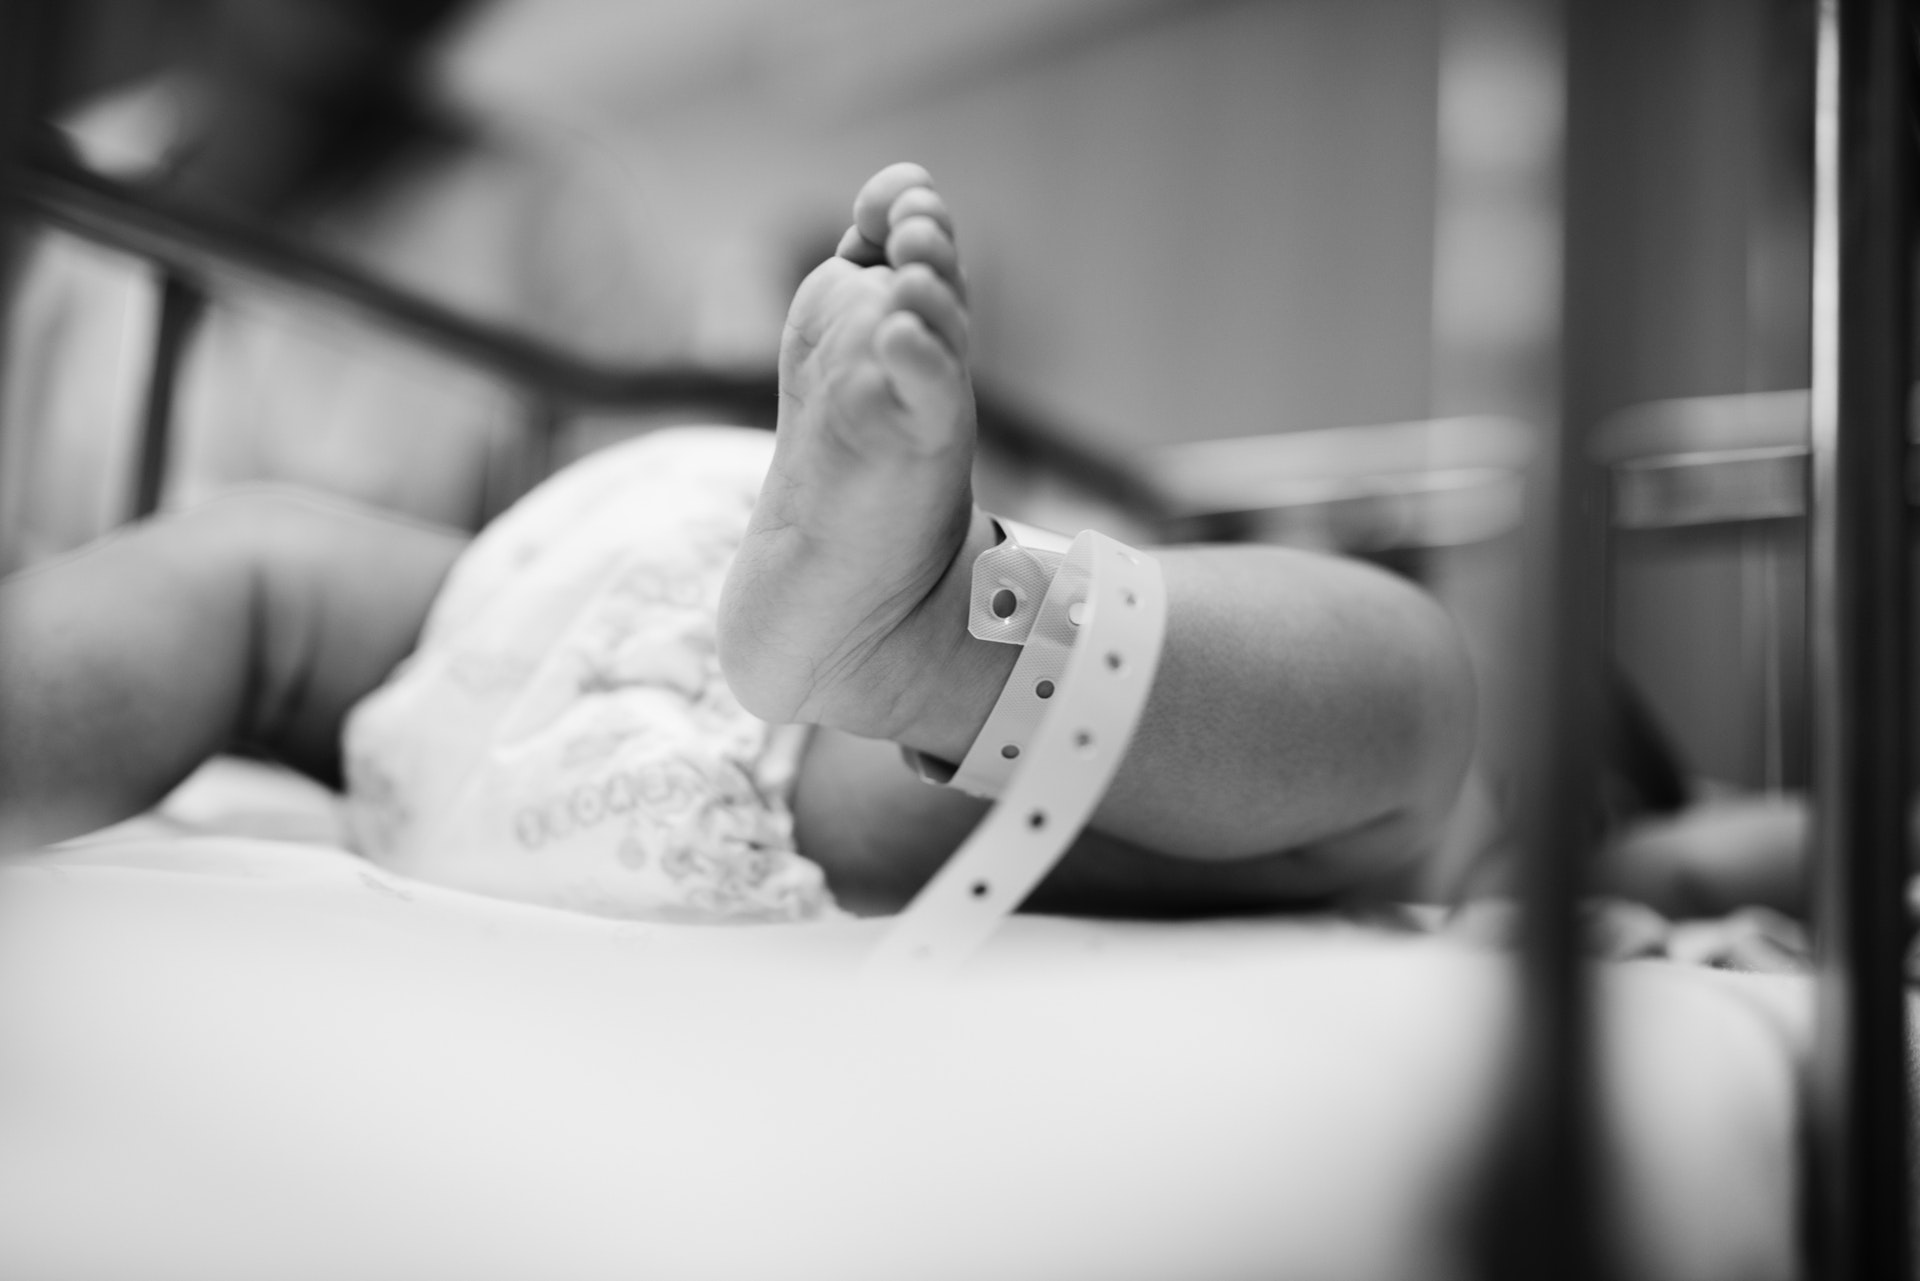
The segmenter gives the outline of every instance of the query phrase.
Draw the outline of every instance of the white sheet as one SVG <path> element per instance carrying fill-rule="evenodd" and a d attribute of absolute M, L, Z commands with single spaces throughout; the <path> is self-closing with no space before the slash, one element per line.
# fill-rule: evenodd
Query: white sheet
<path fill-rule="evenodd" d="M 894 1000 L 850 990 L 841 977 L 879 927 L 868 922 L 738 927 L 643 926 L 488 900 L 402 880 L 320 845 L 134 833 L 0 863 L 0 1275 L 11 1277 L 255 1277 L 1048 1278 L 1449 1276 L 1456 1262 L 1455 1213 L 1467 1192 L 1497 1074 L 1507 975 L 1497 957 L 1434 940 L 1383 936 L 1312 920 L 1160 926 L 1017 919 L 969 981 L 939 997 Z M 1672 965 L 1614 970 L 1609 1071 L 1638 1276 L 1785 1276 L 1793 1255 L 1792 1064 L 1778 1035 L 1744 1006 Z"/>

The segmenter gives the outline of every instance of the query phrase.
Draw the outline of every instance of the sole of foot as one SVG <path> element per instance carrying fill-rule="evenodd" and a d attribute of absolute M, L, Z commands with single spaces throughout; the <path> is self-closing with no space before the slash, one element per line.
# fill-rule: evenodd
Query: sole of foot
<path fill-rule="evenodd" d="M 924 168 L 897 163 L 869 178 L 854 203 L 854 220 L 835 255 L 808 275 L 792 302 L 781 345 L 778 433 L 771 468 L 721 600 L 720 658 L 730 684 L 745 706 L 766 720 L 817 722 L 865 735 L 907 741 L 935 703 L 965 644 L 965 574 L 953 573 L 963 547 L 980 538 L 984 522 L 970 492 L 976 423 L 968 362 L 970 322 L 952 218 Z"/>

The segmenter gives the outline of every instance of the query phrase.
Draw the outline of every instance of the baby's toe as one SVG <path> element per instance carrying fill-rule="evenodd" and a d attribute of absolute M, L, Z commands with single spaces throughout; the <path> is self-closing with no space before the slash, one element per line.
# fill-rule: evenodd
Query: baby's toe
<path fill-rule="evenodd" d="M 955 231 L 952 215 L 943 197 L 929 186 L 916 186 L 903 191 L 888 209 L 887 219 L 889 230 L 910 218 L 929 217 L 939 223 L 948 237 L 954 239 Z"/>
<path fill-rule="evenodd" d="M 835 250 L 835 257 L 863 267 L 884 264 L 884 251 L 882 247 L 867 240 L 857 226 L 850 226 L 843 235 Z"/>
<path fill-rule="evenodd" d="M 897 269 L 920 263 L 930 269 L 958 294 L 964 294 L 957 248 L 947 231 L 931 217 L 915 216 L 895 224 L 886 242 L 887 261 Z"/>
<path fill-rule="evenodd" d="M 924 167 L 910 162 L 901 162 L 886 167 L 867 180 L 856 197 L 854 204 L 854 225 L 868 242 L 877 247 L 886 244 L 889 231 L 889 212 L 901 195 L 912 188 L 931 188 L 932 178 Z"/>
<path fill-rule="evenodd" d="M 893 310 L 910 312 L 920 318 L 929 331 L 946 346 L 953 357 L 964 363 L 967 359 L 970 343 L 970 318 L 963 303 L 946 281 L 925 264 L 913 263 L 895 273 L 890 304 Z"/>

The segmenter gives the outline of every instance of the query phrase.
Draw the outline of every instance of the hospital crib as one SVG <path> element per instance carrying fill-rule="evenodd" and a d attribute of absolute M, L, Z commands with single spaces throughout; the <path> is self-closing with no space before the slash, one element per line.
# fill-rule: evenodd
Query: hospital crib
<path fill-rule="evenodd" d="M 1527 926 L 1519 952 L 1526 1031 L 1511 1056 L 1515 1083 L 1489 1177 L 1472 1191 L 1489 1277 L 1603 1275 L 1596 1225 L 1590 1058 L 1596 1051 L 1593 1012 L 1575 935 L 1583 853 L 1591 841 L 1591 728 L 1597 721 L 1608 524 L 1624 527 L 1808 515 L 1812 770 L 1819 806 L 1820 1057 L 1805 1108 L 1806 1272 L 1828 1278 L 1904 1275 L 1912 1267 L 1906 1015 L 1903 988 L 1909 780 L 1909 432 L 1913 197 L 1911 15 L 1897 0 L 1820 0 L 1814 385 L 1809 397 L 1771 407 L 1811 421 L 1809 444 L 1736 442 L 1674 456 L 1657 448 L 1601 469 L 1578 422 L 1550 431 L 1497 420 L 1364 429 L 1370 433 L 1175 448 L 1145 462 L 1107 454 L 985 393 L 981 425 L 988 447 L 1068 478 L 1082 493 L 1169 537 L 1293 537 L 1309 526 L 1325 540 L 1390 557 L 1524 531 L 1537 666 L 1525 675 L 1537 761 L 1518 809 Z M 167 208 L 32 143 L 33 5 L 0 7 L 0 56 L 9 60 L 0 211 L 154 260 L 169 280 L 146 405 L 132 517 L 152 510 L 162 490 L 179 322 L 196 290 L 235 279 L 289 293 L 484 370 L 525 392 L 537 421 L 555 425 L 573 410 L 702 405 L 739 420 L 763 421 L 774 398 L 771 378 L 687 368 L 616 368 L 588 362 L 454 312 L 258 231 Z M 1398 430 L 1417 442 L 1405 466 L 1379 468 L 1380 444 Z M 1575 119 L 1565 163 L 1577 179 L 1592 125 Z M 1564 350 L 1569 379 L 1579 378 L 1580 351 Z M 1582 1 L 1560 12 L 1577 35 Z M 1362 475 L 1348 458 L 1376 460 Z"/>

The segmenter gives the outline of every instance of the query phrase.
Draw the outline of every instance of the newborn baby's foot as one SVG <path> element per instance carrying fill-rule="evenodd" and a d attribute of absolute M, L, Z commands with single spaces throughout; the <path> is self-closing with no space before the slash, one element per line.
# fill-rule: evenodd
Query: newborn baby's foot
<path fill-rule="evenodd" d="M 965 641 L 966 568 L 949 578 L 969 537 L 985 545 L 970 492 L 976 423 L 967 363 L 969 321 L 948 212 L 921 167 L 900 163 L 869 179 L 855 201 L 855 221 L 834 257 L 810 273 L 793 300 L 782 341 L 777 444 L 771 468 L 722 597 L 719 628 L 720 655 L 729 683 L 749 710 L 767 720 L 818 722 L 870 736 L 908 740 Z"/>

